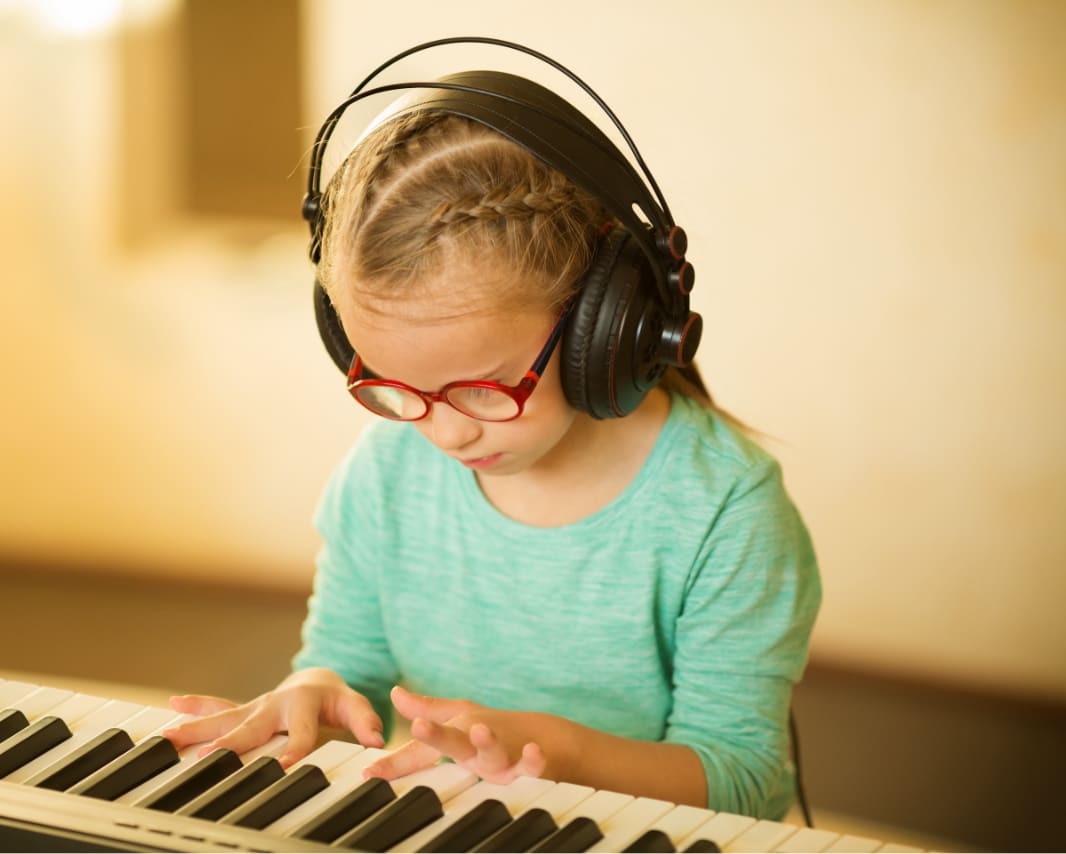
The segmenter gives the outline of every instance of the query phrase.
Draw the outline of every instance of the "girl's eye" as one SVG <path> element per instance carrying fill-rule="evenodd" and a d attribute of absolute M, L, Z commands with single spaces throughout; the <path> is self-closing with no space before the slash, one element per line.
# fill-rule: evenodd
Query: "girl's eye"
<path fill-rule="evenodd" d="M 480 387 L 466 387 L 464 391 L 465 396 L 472 400 L 485 400 L 499 394 L 497 390 Z"/>

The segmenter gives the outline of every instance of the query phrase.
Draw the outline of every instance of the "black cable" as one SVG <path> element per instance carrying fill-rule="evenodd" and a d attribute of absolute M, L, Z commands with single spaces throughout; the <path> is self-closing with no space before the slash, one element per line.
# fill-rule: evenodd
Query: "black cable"
<path fill-rule="evenodd" d="M 796 784 L 798 802 L 807 827 L 813 828 L 814 826 L 803 783 L 800 754 L 798 730 L 793 712 L 790 707 L 789 716 L 789 725 Z"/>

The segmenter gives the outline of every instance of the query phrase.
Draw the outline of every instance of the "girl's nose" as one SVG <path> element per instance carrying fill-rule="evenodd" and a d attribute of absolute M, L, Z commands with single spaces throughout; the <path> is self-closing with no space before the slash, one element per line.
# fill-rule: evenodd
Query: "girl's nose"
<path fill-rule="evenodd" d="M 482 430 L 481 422 L 462 413 L 443 402 L 437 402 L 432 405 L 430 412 L 423 421 L 430 439 L 440 450 L 451 451 L 464 447 L 479 437 Z"/>

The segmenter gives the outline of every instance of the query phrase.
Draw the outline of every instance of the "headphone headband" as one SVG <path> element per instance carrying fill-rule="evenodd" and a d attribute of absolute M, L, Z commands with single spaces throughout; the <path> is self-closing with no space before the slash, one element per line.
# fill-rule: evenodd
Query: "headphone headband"
<path fill-rule="evenodd" d="M 374 70 L 324 121 L 313 146 L 303 213 L 312 230 L 311 260 L 319 261 L 321 230 L 321 173 L 327 144 L 346 109 L 360 101 L 386 92 L 416 90 L 388 118 L 412 112 L 437 110 L 463 116 L 491 128 L 521 146 L 600 200 L 612 216 L 632 235 L 648 259 L 663 303 L 680 311 L 686 309 L 693 276 L 691 266 L 683 262 L 686 240 L 683 230 L 675 226 L 659 188 L 627 131 L 600 96 L 575 74 L 551 58 L 516 43 L 481 37 L 459 37 L 423 43 L 396 55 Z M 437 81 L 390 84 L 367 89 L 368 83 L 387 68 L 413 53 L 440 45 L 484 42 L 530 54 L 565 74 L 595 100 L 622 135 L 644 173 L 645 181 L 597 125 L 557 94 L 522 77 L 495 71 L 472 71 L 449 75 Z"/>

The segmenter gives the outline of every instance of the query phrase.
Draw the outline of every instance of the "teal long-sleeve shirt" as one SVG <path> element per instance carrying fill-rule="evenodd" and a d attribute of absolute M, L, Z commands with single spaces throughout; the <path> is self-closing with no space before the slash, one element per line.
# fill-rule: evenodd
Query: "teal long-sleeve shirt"
<path fill-rule="evenodd" d="M 330 478 L 314 519 L 324 541 L 295 668 L 330 667 L 370 700 L 389 727 L 388 689 L 399 682 L 422 694 L 469 699 L 491 707 L 549 712 L 622 737 L 685 744 L 697 752 L 706 773 L 709 808 L 778 819 L 786 812 L 794 796 L 794 778 L 788 758 L 788 713 L 793 685 L 802 674 L 822 590 L 808 532 L 784 487 L 775 459 L 697 402 L 674 394 L 668 419 L 639 474 L 623 493 L 601 510 L 573 524 L 550 528 L 527 526 L 502 515 L 482 496 L 473 473 L 439 452 L 409 424 L 374 422 Z"/>

